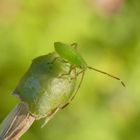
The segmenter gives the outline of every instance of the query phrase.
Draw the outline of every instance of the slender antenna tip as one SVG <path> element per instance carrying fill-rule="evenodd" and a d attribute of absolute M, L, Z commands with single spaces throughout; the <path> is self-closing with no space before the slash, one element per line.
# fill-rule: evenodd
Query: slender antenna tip
<path fill-rule="evenodd" d="M 122 87 L 126 87 L 123 81 L 121 81 L 121 79 L 115 76 L 108 73 L 95 68 L 88 66 L 87 65 L 88 68 L 101 73 L 111 77 L 117 80 L 120 80 L 122 85 L 124 86 Z"/>
<path fill-rule="evenodd" d="M 123 87 L 127 87 L 126 86 L 122 80 L 121 83 L 123 86 Z"/>

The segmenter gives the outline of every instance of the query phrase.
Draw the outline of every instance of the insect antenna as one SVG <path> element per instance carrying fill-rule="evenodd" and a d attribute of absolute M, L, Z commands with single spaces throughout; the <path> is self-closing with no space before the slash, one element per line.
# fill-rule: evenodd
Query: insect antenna
<path fill-rule="evenodd" d="M 103 74 L 113 78 L 121 82 L 121 83 L 125 88 L 125 85 L 123 81 L 119 78 L 108 73 L 97 69 L 89 66 L 86 67 L 92 70 L 96 71 Z"/>

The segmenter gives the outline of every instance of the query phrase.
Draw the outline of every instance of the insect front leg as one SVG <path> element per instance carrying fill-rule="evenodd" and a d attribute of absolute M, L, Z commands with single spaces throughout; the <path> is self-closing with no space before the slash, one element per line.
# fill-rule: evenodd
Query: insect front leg
<path fill-rule="evenodd" d="M 60 58 L 61 57 L 56 57 L 50 62 L 48 63 L 51 64 L 52 64 L 56 62 L 56 61 L 60 61 L 61 63 L 65 63 L 69 65 L 67 66 L 70 66 L 69 71 L 66 73 L 60 74 L 60 76 L 57 76 L 60 78 L 67 75 L 70 75 L 71 71 L 76 68 L 72 66 L 74 65 L 70 65 L 69 62 L 65 60 Z"/>
<path fill-rule="evenodd" d="M 66 73 L 64 73 L 59 76 L 60 78 L 67 75 L 70 75 L 71 71 L 75 68 L 71 65 L 69 71 Z"/>

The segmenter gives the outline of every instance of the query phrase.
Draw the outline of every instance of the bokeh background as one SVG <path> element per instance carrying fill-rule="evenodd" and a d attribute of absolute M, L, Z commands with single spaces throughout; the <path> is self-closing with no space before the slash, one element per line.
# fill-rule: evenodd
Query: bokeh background
<path fill-rule="evenodd" d="M 61 111 L 42 129 L 40 128 L 43 122 L 44 121 L 36 121 L 26 134 L 20 140 L 105 140 L 140 140 L 140 56 L 140 0 L 55 0 L 0 0 L 0 122 L 2 121 L 15 105 L 20 102 L 16 98 L 11 96 L 11 94 L 21 77 L 28 68 L 33 58 L 46 54 L 54 50 L 53 45 L 53 41 L 59 41 L 67 43 L 77 42 L 79 45 L 79 50 L 83 55 L 89 65 L 100 69 L 121 77 L 126 82 L 126 88 L 123 88 L 119 82 L 95 72 L 88 70 L 86 73 L 84 81 L 74 101 L 65 109 Z"/>

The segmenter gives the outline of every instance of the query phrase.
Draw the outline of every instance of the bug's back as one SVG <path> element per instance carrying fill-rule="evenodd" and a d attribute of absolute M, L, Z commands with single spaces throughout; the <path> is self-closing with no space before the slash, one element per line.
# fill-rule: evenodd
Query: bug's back
<path fill-rule="evenodd" d="M 82 56 L 78 53 L 76 49 L 71 46 L 68 45 L 60 42 L 55 42 L 54 44 L 55 50 L 62 58 L 66 60 L 71 64 L 79 68 L 82 68 L 83 69 L 87 67 L 87 65 Z"/>

